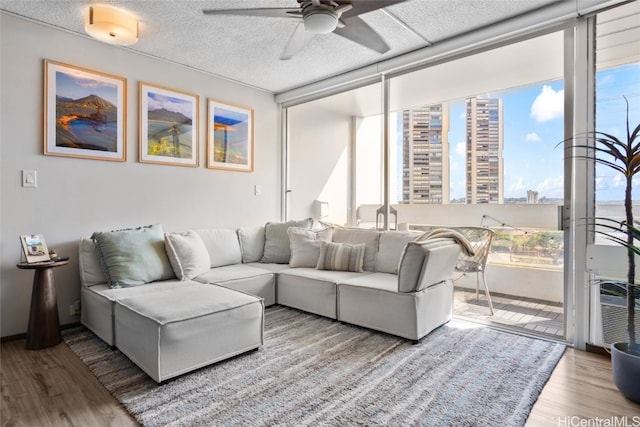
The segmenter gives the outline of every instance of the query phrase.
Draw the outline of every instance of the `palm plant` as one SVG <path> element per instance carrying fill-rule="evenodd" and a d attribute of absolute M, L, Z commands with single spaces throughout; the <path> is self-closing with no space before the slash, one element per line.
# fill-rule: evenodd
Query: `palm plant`
<path fill-rule="evenodd" d="M 625 96 L 627 110 L 626 121 L 626 140 L 620 139 L 613 135 L 607 133 L 596 131 L 589 133 L 595 140 L 595 146 L 580 145 L 576 146 L 595 150 L 595 162 L 606 166 L 622 174 L 625 179 L 625 197 L 624 201 L 625 215 L 625 220 L 621 221 L 599 217 L 595 218 L 596 232 L 602 234 L 608 239 L 627 248 L 627 274 L 626 293 L 628 348 L 628 352 L 640 356 L 640 344 L 636 343 L 635 306 L 635 288 L 639 285 L 635 285 L 635 256 L 640 254 L 640 247 L 635 244 L 636 240 L 640 241 L 640 229 L 635 225 L 632 208 L 632 189 L 633 179 L 640 171 L 640 123 L 632 131 L 629 124 L 629 103 Z M 618 237 L 621 232 L 625 237 Z"/>

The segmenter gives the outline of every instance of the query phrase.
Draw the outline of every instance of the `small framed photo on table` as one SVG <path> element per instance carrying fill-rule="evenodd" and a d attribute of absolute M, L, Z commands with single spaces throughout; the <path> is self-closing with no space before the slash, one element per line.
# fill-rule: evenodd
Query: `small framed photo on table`
<path fill-rule="evenodd" d="M 49 252 L 45 240 L 43 236 L 38 234 L 32 234 L 28 235 L 21 235 L 20 238 L 21 244 L 27 263 L 32 263 L 48 261 L 50 260 Z"/>

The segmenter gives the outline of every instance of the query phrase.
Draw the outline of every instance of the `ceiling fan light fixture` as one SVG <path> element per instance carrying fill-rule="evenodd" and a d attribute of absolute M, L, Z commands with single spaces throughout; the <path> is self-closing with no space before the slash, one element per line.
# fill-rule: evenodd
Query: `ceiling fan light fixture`
<path fill-rule="evenodd" d="M 89 7 L 87 11 L 85 23 L 85 31 L 91 36 L 96 39 L 111 44 L 125 46 L 135 44 L 138 40 L 138 22 L 137 18 L 128 12 L 111 6 L 103 5 L 95 5 Z"/>
<path fill-rule="evenodd" d="M 331 10 L 325 9 L 315 9 L 306 13 L 303 19 L 305 30 L 317 34 L 326 34 L 334 31 L 338 23 L 339 16 Z"/>

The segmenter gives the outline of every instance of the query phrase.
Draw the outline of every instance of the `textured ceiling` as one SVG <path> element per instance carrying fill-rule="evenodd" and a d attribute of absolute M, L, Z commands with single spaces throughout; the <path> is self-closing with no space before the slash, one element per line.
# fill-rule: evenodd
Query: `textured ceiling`
<path fill-rule="evenodd" d="M 409 0 L 382 10 L 378 10 L 359 16 L 379 33 L 392 49 L 382 55 L 334 34 L 316 35 L 305 49 L 286 61 L 279 60 L 280 53 L 297 25 L 296 19 L 279 18 L 227 16 L 205 16 L 201 9 L 269 7 L 298 7 L 296 0 L 125 0 L 98 2 L 125 8 L 140 19 L 140 38 L 138 43 L 127 48 L 184 65 L 272 92 L 278 93 L 427 46 L 450 38 L 540 8 L 556 0 Z M 94 2 L 87 0 L 1 0 L 0 9 L 87 36 L 84 30 L 84 17 L 86 9 Z M 402 26 L 394 17 L 406 24 Z"/>

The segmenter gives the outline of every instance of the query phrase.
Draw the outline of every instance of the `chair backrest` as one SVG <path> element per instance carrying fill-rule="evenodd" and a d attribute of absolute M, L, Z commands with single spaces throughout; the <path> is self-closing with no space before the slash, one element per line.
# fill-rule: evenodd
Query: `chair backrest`
<path fill-rule="evenodd" d="M 495 233 L 491 229 L 480 227 L 450 227 L 454 230 L 465 236 L 470 243 L 475 253 L 473 256 L 468 256 L 462 251 L 459 256 L 455 268 L 456 271 L 465 272 L 475 272 L 484 271 L 490 250 L 493 237 Z"/>

